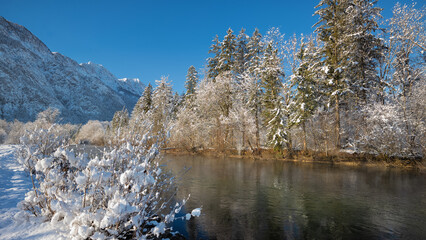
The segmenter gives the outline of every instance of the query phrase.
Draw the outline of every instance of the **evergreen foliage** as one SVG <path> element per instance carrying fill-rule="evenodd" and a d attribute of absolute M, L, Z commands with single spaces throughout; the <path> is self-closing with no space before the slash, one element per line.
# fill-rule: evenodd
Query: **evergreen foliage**
<path fill-rule="evenodd" d="M 340 109 L 341 101 L 347 96 L 346 94 L 349 90 L 349 86 L 348 79 L 345 78 L 348 67 L 348 57 L 344 53 L 346 43 L 345 39 L 348 22 L 346 16 L 346 9 L 348 9 L 350 0 L 321 0 L 319 4 L 315 7 L 319 9 L 314 13 L 319 16 L 319 22 L 315 24 L 318 36 L 323 43 L 322 47 L 320 50 L 323 68 L 322 68 L 324 76 L 323 83 L 327 90 L 327 94 L 329 97 L 329 103 L 333 103 L 335 107 L 335 132 L 336 138 L 335 142 L 337 150 L 341 148 Z"/>
<path fill-rule="evenodd" d="M 233 33 L 232 29 L 230 27 L 227 32 L 227 35 L 225 36 L 223 41 L 222 41 L 219 55 L 218 68 L 218 74 L 221 74 L 230 71 L 234 70 L 234 67 L 236 59 L 236 37 Z"/>
<path fill-rule="evenodd" d="M 145 114 L 151 109 L 152 101 L 152 85 L 149 83 L 147 87 L 145 89 L 142 96 L 139 99 L 137 103 L 136 103 L 132 112 L 132 119 L 139 118 L 143 117 L 140 115 Z"/>
<path fill-rule="evenodd" d="M 111 123 L 112 130 L 115 132 L 118 131 L 118 130 L 128 126 L 129 124 L 129 116 L 128 112 L 126 108 L 124 108 L 120 111 L 118 111 L 115 113 Z"/>
<path fill-rule="evenodd" d="M 356 101 L 361 104 L 366 104 L 369 98 L 374 98 L 382 88 L 382 84 L 379 79 L 377 69 L 378 64 L 385 48 L 384 43 L 375 33 L 380 30 L 377 20 L 381 17 L 380 13 L 382 9 L 375 6 L 378 0 L 354 0 L 346 10 L 347 23 L 345 36 L 346 48 L 344 53 L 348 59 L 347 77 L 349 80 L 349 87 Z"/>
<path fill-rule="evenodd" d="M 262 35 L 260 34 L 258 29 L 256 28 L 249 40 L 249 41 L 247 45 L 248 52 L 246 56 L 247 61 L 245 65 L 249 73 L 252 74 L 258 78 L 261 70 L 261 66 L 262 59 L 264 52 L 264 45 L 262 41 Z"/>
<path fill-rule="evenodd" d="M 272 48 L 272 43 L 269 43 L 265 51 L 265 53 L 261 67 L 262 70 L 261 75 L 261 82 L 264 92 L 262 101 L 264 110 L 264 124 L 267 129 L 267 137 L 269 145 L 278 150 L 282 149 L 287 140 L 287 136 L 285 133 L 284 128 L 286 123 L 283 115 L 282 106 L 282 96 L 280 95 L 282 91 L 282 78 L 284 75 L 281 68 L 281 62 L 277 55 L 277 50 Z"/>
<path fill-rule="evenodd" d="M 172 87 L 167 77 L 162 77 L 161 80 L 156 80 L 156 87 L 154 90 L 152 98 L 152 112 L 151 119 L 153 127 L 153 133 L 158 136 L 162 140 L 164 140 L 169 129 L 169 124 L 172 119 L 173 109 L 173 96 Z"/>
<path fill-rule="evenodd" d="M 248 54 L 248 48 L 247 46 L 249 37 L 248 36 L 245 32 L 245 28 L 242 28 L 236 40 L 235 57 L 234 72 L 237 74 L 241 74 L 245 72 L 246 70 L 246 65 Z"/>
<path fill-rule="evenodd" d="M 186 90 L 185 97 L 187 99 L 191 99 L 191 100 L 195 97 L 196 87 L 198 83 L 199 79 L 198 73 L 194 66 L 190 66 L 187 73 L 185 85 Z"/>
<path fill-rule="evenodd" d="M 213 57 L 207 59 L 207 65 L 208 69 L 207 76 L 208 78 L 214 81 L 217 75 L 218 76 L 220 72 L 219 70 L 221 47 L 221 43 L 219 40 L 218 35 L 215 37 L 209 51 L 209 54 L 213 54 Z"/>

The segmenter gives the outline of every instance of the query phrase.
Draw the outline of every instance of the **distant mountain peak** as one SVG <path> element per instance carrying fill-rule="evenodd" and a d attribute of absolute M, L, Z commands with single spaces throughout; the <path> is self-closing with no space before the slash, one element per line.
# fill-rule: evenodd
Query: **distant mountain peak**
<path fill-rule="evenodd" d="M 121 110 L 125 105 L 130 111 L 142 93 L 144 86 L 139 80 L 120 80 L 100 64 L 90 62 L 79 64 L 72 59 L 57 52 L 53 52 L 39 39 L 23 26 L 8 21 L 0 15 L 0 118 L 10 120 L 17 119 L 21 121 L 34 120 L 38 112 L 42 111 L 49 107 L 54 107 L 59 109 L 65 122 L 83 123 L 91 119 L 110 120 L 116 110 Z"/>

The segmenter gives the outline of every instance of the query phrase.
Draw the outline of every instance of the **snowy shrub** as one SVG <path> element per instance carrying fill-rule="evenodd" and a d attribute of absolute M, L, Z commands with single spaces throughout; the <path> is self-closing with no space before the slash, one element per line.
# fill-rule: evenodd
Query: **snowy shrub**
<path fill-rule="evenodd" d="M 83 126 L 82 126 L 77 135 L 75 140 L 78 143 L 85 141 L 87 141 L 91 144 L 98 145 L 105 145 L 106 129 L 105 124 L 102 123 L 96 120 L 91 120 Z"/>
<path fill-rule="evenodd" d="M 60 112 L 58 109 L 49 107 L 45 110 L 37 114 L 37 120 L 36 118 L 35 124 L 39 127 L 45 127 L 58 122 L 59 118 Z"/>
<path fill-rule="evenodd" d="M 405 133 L 401 110 L 396 105 L 392 104 L 384 105 L 379 103 L 365 109 L 366 115 L 366 123 L 367 129 L 366 134 L 361 138 L 362 145 L 361 143 L 362 148 L 368 152 L 390 156 L 406 152 L 408 146 L 405 140 Z"/>
<path fill-rule="evenodd" d="M 23 123 L 17 120 L 13 122 L 7 123 L 7 128 L 5 129 L 7 137 L 5 140 L 5 144 L 19 144 L 21 137 L 31 132 L 39 131 L 41 129 L 48 129 L 54 125 L 54 131 L 50 132 L 58 136 L 62 136 L 66 138 L 71 138 L 76 132 L 78 128 L 77 125 L 67 124 L 57 124 L 60 113 L 57 109 L 48 108 L 48 109 L 44 111 L 39 113 L 36 120 L 32 122 Z M 0 123 L 0 128 L 1 130 L 3 124 Z"/>
<path fill-rule="evenodd" d="M 16 121 L 10 123 L 10 131 L 5 142 L 7 144 L 19 144 L 20 140 L 21 135 L 22 137 L 25 131 L 24 127 L 25 125 L 25 124 L 17 120 L 14 120 Z"/>
<path fill-rule="evenodd" d="M 195 150 L 203 144 L 202 138 L 198 137 L 202 134 L 197 133 L 201 128 L 199 118 L 197 113 L 195 109 L 188 107 L 181 108 L 177 114 L 178 116 L 171 131 L 171 136 L 170 145 L 188 150 Z"/>
<path fill-rule="evenodd" d="M 105 151 L 102 157 L 89 159 L 86 154 L 77 155 L 71 151 L 63 144 L 59 146 L 60 140 L 50 133 L 53 128 L 39 130 L 22 138 L 19 161 L 29 171 L 33 181 L 33 190 L 27 193 L 25 199 L 19 204 L 20 208 L 54 224 L 60 221 L 69 228 L 70 234 L 74 239 L 136 239 L 157 238 L 171 232 L 165 227 L 176 219 L 188 219 L 188 216 L 176 217 L 187 199 L 175 203 L 174 198 L 176 192 L 173 182 L 173 178 L 168 173 L 164 173 L 157 157 L 159 152 L 156 144 L 150 144 L 151 138 L 146 134 L 141 137 L 134 137 L 111 147 L 110 151 Z M 199 216 L 200 209 L 195 209 L 190 216 Z"/>

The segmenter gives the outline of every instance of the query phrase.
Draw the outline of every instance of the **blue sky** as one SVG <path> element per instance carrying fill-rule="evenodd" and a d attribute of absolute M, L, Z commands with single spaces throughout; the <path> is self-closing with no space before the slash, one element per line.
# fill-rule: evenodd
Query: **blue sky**
<path fill-rule="evenodd" d="M 162 0 L 118 1 L 66 1 L 52 0 L 48 1 L 0 0 L 0 15 L 11 21 L 24 26 L 44 42 L 52 51 L 61 53 L 79 62 L 91 61 L 103 65 L 119 78 L 128 77 L 141 79 L 143 83 L 153 82 L 163 76 L 168 76 L 173 82 L 174 89 L 181 93 L 184 89 L 184 83 L 187 69 L 193 64 L 198 70 L 204 66 L 212 40 L 217 33 L 221 39 L 230 26 L 237 33 L 243 26 L 249 35 L 256 27 L 264 34 L 270 27 L 279 27 L 287 36 L 302 33 L 307 34 L 313 31 L 312 26 L 317 21 L 317 17 L 312 15 L 319 0 L 289 0 L 273 1 L 269 0 L 255 1 L 218 0 L 214 1 L 199 0 L 195 1 Z M 379 0 L 379 4 L 384 10 L 383 17 L 389 17 L 396 0 Z M 403 3 L 411 3 L 411 1 L 399 1 Z M 417 1 L 423 5 L 423 0 Z"/>

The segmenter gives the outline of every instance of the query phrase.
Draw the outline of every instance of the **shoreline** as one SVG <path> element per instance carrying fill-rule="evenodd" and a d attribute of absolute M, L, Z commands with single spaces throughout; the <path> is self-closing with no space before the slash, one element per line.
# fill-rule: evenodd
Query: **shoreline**
<path fill-rule="evenodd" d="M 218 151 L 214 149 L 210 149 L 195 151 L 189 151 L 184 149 L 172 148 L 167 148 L 160 151 L 165 154 L 176 155 L 201 156 L 218 157 L 226 157 L 240 159 L 248 159 L 262 161 L 281 161 L 306 164 L 316 164 L 314 163 L 337 165 L 342 166 L 357 167 L 380 168 L 391 168 L 416 171 L 420 173 L 426 173 L 426 165 L 424 159 L 415 159 L 391 157 L 377 156 L 370 154 L 346 153 L 347 152 L 331 153 L 326 155 L 325 153 L 309 152 L 308 153 L 296 152 L 292 153 L 291 155 L 285 152 L 281 154 L 276 153 L 269 149 L 263 149 L 259 155 L 254 155 L 250 153 L 246 153 L 238 154 L 237 150 Z"/>

